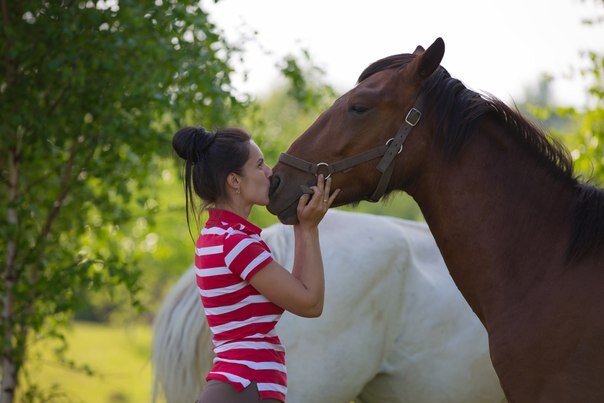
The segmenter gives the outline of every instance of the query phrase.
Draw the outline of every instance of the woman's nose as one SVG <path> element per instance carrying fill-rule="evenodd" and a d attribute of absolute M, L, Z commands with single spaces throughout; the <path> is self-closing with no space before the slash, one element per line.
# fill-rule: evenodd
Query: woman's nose
<path fill-rule="evenodd" d="M 270 178 L 272 175 L 272 169 L 270 167 L 266 166 L 266 174 L 267 178 Z"/>

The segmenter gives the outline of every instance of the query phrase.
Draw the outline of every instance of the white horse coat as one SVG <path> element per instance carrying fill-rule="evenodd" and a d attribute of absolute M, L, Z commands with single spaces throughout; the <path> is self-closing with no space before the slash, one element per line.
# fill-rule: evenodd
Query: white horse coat
<path fill-rule="evenodd" d="M 320 225 L 320 239 L 325 270 L 325 302 L 322 316 L 312 320 L 285 312 L 277 326 L 277 333 L 285 346 L 288 375 L 287 403 L 343 403 L 356 399 L 362 402 L 498 402 L 505 399 L 490 361 L 486 332 L 455 286 L 426 224 L 394 218 L 330 210 Z M 212 365 L 211 338 L 204 316 L 194 278 L 194 271 L 190 268 L 171 290 L 165 300 L 154 324 L 153 359 L 155 374 L 154 396 L 159 384 L 169 403 L 192 403 L 204 384 L 204 377 Z M 293 264 L 294 241 L 292 227 L 277 224 L 263 230 L 263 236 L 277 261 L 290 271 Z"/>

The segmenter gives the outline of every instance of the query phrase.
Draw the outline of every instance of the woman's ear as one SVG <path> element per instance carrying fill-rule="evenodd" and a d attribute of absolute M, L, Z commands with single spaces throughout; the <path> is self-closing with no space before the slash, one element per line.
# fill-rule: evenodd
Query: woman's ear
<path fill-rule="evenodd" d="M 227 177 L 227 186 L 232 189 L 236 191 L 238 191 L 240 187 L 240 176 L 235 173 L 230 173 Z"/>

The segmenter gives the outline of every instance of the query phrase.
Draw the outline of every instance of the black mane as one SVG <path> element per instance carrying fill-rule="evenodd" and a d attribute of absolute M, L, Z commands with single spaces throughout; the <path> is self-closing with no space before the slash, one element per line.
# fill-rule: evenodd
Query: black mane
<path fill-rule="evenodd" d="M 576 261 L 604 244 L 604 189 L 579 182 L 574 173 L 572 159 L 568 150 L 564 145 L 531 122 L 517 110 L 511 108 L 495 97 L 480 94 L 467 88 L 460 80 L 453 78 L 444 68 L 439 67 L 425 83 L 420 93 L 427 99 L 438 100 L 425 112 L 446 118 L 438 120 L 436 135 L 444 139 L 444 153 L 447 158 L 455 158 L 474 133 L 476 128 L 483 118 L 488 115 L 494 117 L 513 135 L 517 136 L 520 141 L 550 173 L 564 180 L 575 189 L 576 199 L 571 240 L 567 251 L 568 261 Z M 380 71 L 403 67 L 417 56 L 409 54 L 400 54 L 378 60 L 363 71 L 358 80 L 360 82 Z"/>

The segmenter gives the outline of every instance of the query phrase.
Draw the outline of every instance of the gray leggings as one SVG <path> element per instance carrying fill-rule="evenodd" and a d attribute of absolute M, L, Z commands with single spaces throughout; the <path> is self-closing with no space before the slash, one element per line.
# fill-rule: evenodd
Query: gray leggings
<path fill-rule="evenodd" d="M 266 403 L 279 403 L 281 400 L 273 399 L 264 399 L 260 400 L 258 390 L 255 382 L 253 382 L 240 392 L 239 392 L 230 384 L 216 380 L 209 380 L 204 387 L 195 403 L 255 403 L 259 402 Z"/>

